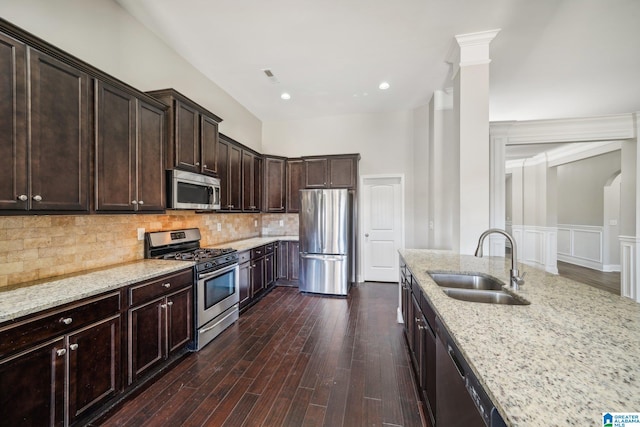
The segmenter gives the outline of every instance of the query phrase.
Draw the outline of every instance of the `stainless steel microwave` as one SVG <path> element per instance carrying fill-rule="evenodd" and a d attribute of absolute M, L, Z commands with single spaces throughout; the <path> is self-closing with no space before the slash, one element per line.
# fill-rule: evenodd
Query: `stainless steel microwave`
<path fill-rule="evenodd" d="M 185 171 L 175 170 L 167 170 L 167 197 L 169 209 L 217 210 L 220 210 L 220 179 L 209 176 Z"/>

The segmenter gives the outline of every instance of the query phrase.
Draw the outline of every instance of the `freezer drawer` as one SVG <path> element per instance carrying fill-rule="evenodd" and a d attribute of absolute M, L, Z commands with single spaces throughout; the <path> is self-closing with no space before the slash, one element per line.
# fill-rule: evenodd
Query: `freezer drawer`
<path fill-rule="evenodd" d="M 300 258 L 300 283 L 299 287 L 300 291 L 314 293 L 347 296 L 350 284 L 349 279 L 350 275 L 348 257 L 345 255 L 323 255 L 307 254 L 301 253 Z"/>

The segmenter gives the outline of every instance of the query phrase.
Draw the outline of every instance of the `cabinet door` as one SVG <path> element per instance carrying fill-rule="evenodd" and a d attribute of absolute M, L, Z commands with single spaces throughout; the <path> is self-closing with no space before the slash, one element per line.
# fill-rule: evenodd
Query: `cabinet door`
<path fill-rule="evenodd" d="M 120 346 L 120 316 L 117 315 L 68 336 L 69 372 L 69 423 L 73 422 L 77 417 L 114 395 L 121 389 Z"/>
<path fill-rule="evenodd" d="M 287 279 L 288 263 L 289 263 L 288 256 L 288 246 L 289 242 L 283 241 L 279 241 L 276 250 L 277 254 L 277 268 L 276 279 Z"/>
<path fill-rule="evenodd" d="M 138 101 L 138 129 L 137 162 L 138 171 L 137 176 L 137 189 L 138 211 L 157 211 L 164 210 L 166 206 L 165 197 L 165 175 L 164 158 L 166 137 L 165 132 L 165 112 L 142 101 Z"/>
<path fill-rule="evenodd" d="M 0 89 L 0 209 L 24 210 L 28 209 L 27 166 L 27 129 L 26 108 L 27 104 L 26 93 L 26 49 L 24 45 L 0 33 Z"/>
<path fill-rule="evenodd" d="M 265 288 L 272 286 L 275 282 L 275 253 L 272 253 L 265 256 L 265 260 L 264 269 L 265 275 L 264 280 L 265 284 Z"/>
<path fill-rule="evenodd" d="M 357 186 L 357 159 L 353 157 L 348 157 L 342 158 L 338 157 L 329 159 L 329 170 L 330 174 L 329 185 L 330 188 L 346 188 L 355 189 Z"/>
<path fill-rule="evenodd" d="M 265 287 L 265 277 L 264 272 L 265 260 L 264 256 L 251 261 L 252 265 L 251 273 L 252 291 L 252 297 L 254 297 L 262 291 Z"/>
<path fill-rule="evenodd" d="M 201 118 L 200 145 L 201 143 L 201 159 L 202 163 L 201 168 L 202 173 L 215 176 L 217 173 L 217 155 L 218 133 L 218 123 L 210 117 L 202 115 Z"/>
<path fill-rule="evenodd" d="M 16 356 L 0 361 L 0 410 L 2 414 L 2 424 L 9 426 L 39 426 L 43 425 L 58 426 L 64 425 L 64 388 L 66 353 L 64 345 L 64 339 L 60 339 L 32 348 Z"/>
<path fill-rule="evenodd" d="M 294 160 L 287 160 L 286 163 L 287 168 L 286 177 L 286 205 L 288 213 L 298 213 L 300 208 L 300 201 L 299 190 L 305 188 L 305 166 L 303 160 L 299 159 Z"/>
<path fill-rule="evenodd" d="M 31 49 L 30 63 L 31 123 L 31 210 L 88 211 L 89 151 L 89 131 L 88 76 L 72 67 L 47 55 Z"/>
<path fill-rule="evenodd" d="M 265 212 L 285 212 L 285 203 L 284 199 L 285 195 L 285 177 L 286 173 L 285 168 L 285 159 L 265 157 L 264 159 L 265 177 Z"/>
<path fill-rule="evenodd" d="M 200 172 L 199 118 L 199 114 L 196 109 L 175 99 L 175 163 L 177 168 L 194 172 Z"/>
<path fill-rule="evenodd" d="M 96 107 L 97 131 L 95 172 L 96 176 L 96 191 L 95 210 L 100 211 L 134 211 L 137 205 L 136 196 L 136 100 L 132 95 L 98 81 L 96 85 L 97 102 Z"/>
<path fill-rule="evenodd" d="M 255 167 L 255 162 L 256 156 L 251 152 L 242 149 L 242 208 L 243 212 L 251 212 L 257 209 L 255 202 L 255 176 L 256 172 Z"/>
<path fill-rule="evenodd" d="M 304 159 L 305 169 L 305 188 L 328 188 L 328 160 L 325 158 L 319 158 L 315 159 Z"/>
<path fill-rule="evenodd" d="M 131 383 L 138 377 L 157 364 L 163 359 L 164 338 L 164 321 L 162 304 L 165 298 L 160 298 L 141 306 L 133 308 L 129 310 L 129 353 L 128 357 L 129 371 L 129 383 Z"/>
<path fill-rule="evenodd" d="M 261 211 L 263 204 L 263 159 L 259 156 L 254 156 L 254 170 L 253 193 L 253 201 L 254 211 L 259 212 Z"/>
<path fill-rule="evenodd" d="M 299 247 L 299 242 L 295 242 L 291 241 L 293 242 L 288 242 L 288 280 L 293 281 L 299 280 L 299 266 L 300 262 L 299 255 L 300 254 Z"/>
<path fill-rule="evenodd" d="M 188 287 L 168 296 L 166 303 L 167 317 L 168 355 L 183 347 L 193 339 L 193 333 L 194 325 L 192 316 L 193 292 L 192 288 Z"/>
<path fill-rule="evenodd" d="M 241 308 L 248 303 L 251 297 L 251 261 L 239 264 L 239 301 Z"/>
<path fill-rule="evenodd" d="M 230 144 L 222 139 L 218 141 L 217 150 L 217 167 L 218 175 L 221 181 L 221 210 L 230 210 L 230 206 L 229 177 L 229 156 Z"/>
<path fill-rule="evenodd" d="M 242 159 L 242 152 L 241 148 L 233 144 L 229 145 L 229 158 L 228 162 L 229 178 L 228 182 L 229 188 L 229 205 L 231 210 L 241 210 L 241 194 L 242 190 L 241 186 L 242 178 L 242 165 L 241 167 Z"/>

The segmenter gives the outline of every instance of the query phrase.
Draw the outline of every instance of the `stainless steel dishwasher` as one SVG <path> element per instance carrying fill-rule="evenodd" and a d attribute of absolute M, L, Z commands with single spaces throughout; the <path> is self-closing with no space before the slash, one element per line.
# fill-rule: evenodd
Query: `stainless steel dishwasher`
<path fill-rule="evenodd" d="M 502 418 L 474 375 L 450 336 L 438 318 L 436 318 L 437 337 L 436 342 L 436 390 L 437 394 L 436 427 L 507 427 Z"/>

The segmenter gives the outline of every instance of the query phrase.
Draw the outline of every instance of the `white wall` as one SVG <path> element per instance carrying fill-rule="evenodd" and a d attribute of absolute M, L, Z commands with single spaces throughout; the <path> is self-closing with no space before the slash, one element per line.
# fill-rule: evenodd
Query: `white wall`
<path fill-rule="evenodd" d="M 361 175 L 374 174 L 404 174 L 406 179 L 405 184 L 405 243 L 407 247 L 414 247 L 414 226 L 413 222 L 414 202 L 414 168 L 413 147 L 414 111 L 400 111 L 387 113 L 346 115 L 287 121 L 263 122 L 263 153 L 294 157 L 310 155 L 360 153 L 361 157 L 359 168 Z"/>
<path fill-rule="evenodd" d="M 12 23 L 140 90 L 145 91 L 172 87 L 200 104 L 222 118 L 220 131 L 257 150 L 261 150 L 261 122 L 257 118 L 214 83 L 194 68 L 145 27 L 132 17 L 113 0 L 0 0 L 0 16 Z"/>
<path fill-rule="evenodd" d="M 414 190 L 414 248 L 429 248 L 429 219 L 430 215 L 429 182 L 430 169 L 428 166 L 431 162 L 430 156 L 429 131 L 431 125 L 430 120 L 430 104 L 416 109 L 413 113 L 413 141 L 414 145 L 413 152 Z"/>

